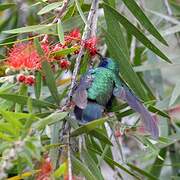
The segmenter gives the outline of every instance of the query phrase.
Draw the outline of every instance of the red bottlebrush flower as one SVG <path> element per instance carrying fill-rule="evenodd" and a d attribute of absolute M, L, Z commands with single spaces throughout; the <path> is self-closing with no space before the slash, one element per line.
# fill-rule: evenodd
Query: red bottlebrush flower
<path fill-rule="evenodd" d="M 44 159 L 41 165 L 40 170 L 41 170 L 36 178 L 36 180 L 48 180 L 52 179 L 49 177 L 53 170 L 53 166 L 52 166 L 50 158 L 46 158 L 45 161 Z"/>
<path fill-rule="evenodd" d="M 80 39 L 81 38 L 81 34 L 79 29 L 77 28 L 73 29 L 69 34 L 69 35 L 73 40 L 73 38 L 76 39 Z"/>
<path fill-rule="evenodd" d="M 84 44 L 84 46 L 89 52 L 91 56 L 92 56 L 96 55 L 97 51 L 96 45 L 98 40 L 97 39 L 96 37 L 92 37 L 92 38 L 86 40 Z"/>
<path fill-rule="evenodd" d="M 28 76 L 25 78 L 25 82 L 24 80 L 25 84 L 26 84 L 31 86 L 35 84 L 35 77 L 33 76 Z"/>
<path fill-rule="evenodd" d="M 19 74 L 17 77 L 17 81 L 20 82 L 25 82 L 26 77 L 25 76 L 24 74 Z"/>
<path fill-rule="evenodd" d="M 61 68 L 65 70 L 68 69 L 69 69 L 69 68 L 71 64 L 68 60 L 61 60 L 59 64 Z"/>
<path fill-rule="evenodd" d="M 37 51 L 32 42 L 29 42 L 25 43 L 21 43 L 15 44 L 11 50 L 10 49 L 9 55 L 7 61 L 7 65 L 11 68 L 18 70 L 24 69 L 31 70 L 37 70 L 41 68 L 41 59 L 37 52 Z M 42 44 L 42 47 L 45 53 L 45 54 L 49 53 L 49 46 L 47 43 L 43 43 L 45 44 Z"/>
<path fill-rule="evenodd" d="M 81 34 L 79 29 L 77 28 L 73 29 L 66 37 L 65 35 L 65 43 L 68 44 L 72 42 L 73 40 L 76 41 L 80 41 L 81 39 Z"/>

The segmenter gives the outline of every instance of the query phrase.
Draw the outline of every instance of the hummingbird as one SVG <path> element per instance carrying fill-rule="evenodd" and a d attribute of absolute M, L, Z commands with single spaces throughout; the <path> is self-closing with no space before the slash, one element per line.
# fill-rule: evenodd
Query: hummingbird
<path fill-rule="evenodd" d="M 94 120 L 102 117 L 105 110 L 107 106 L 112 100 L 115 97 L 119 98 L 127 103 L 134 111 L 139 113 L 141 116 L 146 130 L 151 134 L 152 138 L 157 139 L 159 136 L 159 132 L 158 127 L 154 118 L 143 104 L 142 102 L 128 86 L 121 78 L 119 74 L 120 72 L 120 66 L 117 60 L 107 57 L 101 57 L 100 63 L 99 63 L 98 67 L 89 69 L 81 78 L 79 84 L 75 90 L 72 98 L 75 104 L 74 112 L 76 119 L 81 123 L 79 124 L 84 124 Z"/>

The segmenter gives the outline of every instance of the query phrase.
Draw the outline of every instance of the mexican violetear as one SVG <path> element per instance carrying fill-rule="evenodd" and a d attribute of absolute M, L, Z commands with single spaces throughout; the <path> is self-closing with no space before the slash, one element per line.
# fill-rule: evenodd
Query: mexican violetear
<path fill-rule="evenodd" d="M 81 124 L 89 122 L 96 119 L 101 118 L 104 110 L 106 106 L 111 100 L 113 96 L 120 98 L 124 101 L 127 102 L 130 107 L 135 111 L 139 113 L 142 117 L 146 130 L 151 133 L 152 137 L 156 139 L 159 135 L 158 127 L 154 118 L 153 117 L 141 102 L 129 88 L 120 78 L 119 73 L 120 68 L 118 62 L 112 59 L 113 58 L 109 58 L 103 57 L 101 61 L 97 68 L 90 69 L 81 77 L 80 82 L 74 93 L 73 97 L 73 101 L 75 102 L 74 114 L 75 114 L 77 120 L 79 120 Z"/>

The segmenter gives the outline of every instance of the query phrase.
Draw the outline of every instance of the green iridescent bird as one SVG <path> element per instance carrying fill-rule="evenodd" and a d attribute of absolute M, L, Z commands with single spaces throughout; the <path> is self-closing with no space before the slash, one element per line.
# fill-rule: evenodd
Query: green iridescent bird
<path fill-rule="evenodd" d="M 113 97 L 117 97 L 128 103 L 128 104 L 132 109 L 140 114 L 143 120 L 146 130 L 151 133 L 151 136 L 156 139 L 159 135 L 158 127 L 154 118 L 153 117 L 141 102 L 129 88 L 120 78 L 119 74 L 120 70 L 120 67 L 117 61 L 116 61 L 111 58 L 101 58 L 101 62 L 97 68 L 91 69 L 87 72 L 81 77 L 80 82 L 74 93 L 73 97 L 73 101 L 75 102 L 74 114 L 75 114 L 77 120 L 79 120 L 81 124 L 83 124 L 102 117 L 104 111 L 106 107 L 112 99 Z"/>

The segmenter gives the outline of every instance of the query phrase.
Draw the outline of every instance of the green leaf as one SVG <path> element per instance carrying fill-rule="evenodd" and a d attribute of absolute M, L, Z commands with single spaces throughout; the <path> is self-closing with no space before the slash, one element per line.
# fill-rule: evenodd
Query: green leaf
<path fill-rule="evenodd" d="M 178 164 L 180 161 L 180 153 L 178 149 L 175 144 L 172 144 L 169 148 L 170 160 L 172 165 Z M 173 166 L 172 167 L 172 174 L 175 175 L 179 176 L 179 169 L 180 165 L 179 163 L 179 167 Z"/>
<path fill-rule="evenodd" d="M 40 56 L 44 56 L 44 50 L 43 50 L 39 41 L 37 37 L 34 39 L 34 44 L 36 48 L 38 53 Z"/>
<path fill-rule="evenodd" d="M 66 117 L 68 113 L 66 112 L 55 112 L 46 117 L 42 119 L 41 119 L 34 124 L 34 128 L 35 127 L 40 130 L 44 128 L 45 128 L 46 125 L 50 125 L 57 122 L 62 120 Z"/>
<path fill-rule="evenodd" d="M 15 117 L 17 120 L 30 118 L 31 116 L 31 118 L 35 118 L 35 115 L 28 113 L 12 112 L 10 111 L 3 111 L 7 113 L 9 113 L 7 114 L 11 117 L 15 116 Z M 0 112 L 2 111 L 1 109 Z"/>
<path fill-rule="evenodd" d="M 155 27 L 148 18 L 145 14 L 137 4 L 134 0 L 123 0 L 123 1 L 127 7 L 138 20 L 145 29 L 161 42 L 166 45 L 168 45 L 164 38 L 161 35 Z"/>
<path fill-rule="evenodd" d="M 143 44 L 152 51 L 166 61 L 170 63 L 171 63 L 171 62 L 167 56 L 163 53 L 148 39 L 147 39 L 145 35 L 141 32 L 131 23 L 130 23 L 128 19 L 127 19 L 116 11 L 115 9 L 104 3 L 103 4 L 103 8 L 110 13 L 112 17 L 116 18 L 116 20 L 122 24 L 127 31 L 129 33 L 133 35 Z"/>
<path fill-rule="evenodd" d="M 178 133 L 168 136 L 169 141 L 166 143 L 157 143 L 156 146 L 160 149 L 166 148 L 167 147 L 179 141 L 180 139 L 180 133 Z M 150 147 L 145 150 L 141 150 L 137 153 L 128 158 L 128 161 L 131 161 L 139 159 L 142 157 L 149 156 L 149 155 L 153 156 L 152 155 L 154 156 L 154 152 L 152 152 L 152 150 Z"/>
<path fill-rule="evenodd" d="M 169 105 L 172 106 L 180 95 L 180 81 L 178 81 L 175 86 L 173 90 L 172 94 Z"/>
<path fill-rule="evenodd" d="M 13 17 L 13 16 L 11 13 L 8 18 L 7 16 L 6 19 L 0 23 L 0 32 L 4 29 L 6 29 L 10 23 Z"/>
<path fill-rule="evenodd" d="M 59 98 L 58 91 L 56 85 L 54 74 L 52 71 L 50 64 L 48 63 L 44 56 L 44 52 L 42 48 L 41 47 L 39 40 L 36 38 L 35 37 L 34 42 L 36 47 L 39 55 L 42 56 L 42 69 L 45 74 L 45 80 L 48 87 L 50 91 L 52 96 L 56 102 L 57 104 L 58 106 L 59 104 Z"/>
<path fill-rule="evenodd" d="M 130 171 L 125 167 L 112 159 L 105 155 L 103 157 L 105 161 L 106 161 L 114 166 L 118 167 L 119 168 L 130 175 L 134 177 L 135 177 L 135 178 L 140 180 L 140 178 L 134 173 Z M 101 152 L 97 151 L 98 150 L 92 149 L 90 146 L 89 149 L 90 149 L 94 152 L 100 155 L 101 155 Z"/>
<path fill-rule="evenodd" d="M 167 118 L 169 119 L 170 118 L 168 114 L 167 113 L 162 111 L 154 106 L 150 105 L 148 108 L 148 110 L 154 113 L 158 113 L 157 114 Z"/>
<path fill-rule="evenodd" d="M 178 1 L 176 2 L 173 0 L 169 0 L 171 1 L 167 1 L 176 9 L 177 9 L 178 12 L 180 12 L 180 5 Z"/>
<path fill-rule="evenodd" d="M 105 14 L 106 23 L 107 25 L 107 29 L 108 33 L 112 34 L 112 36 L 116 41 L 121 48 L 123 55 L 127 58 L 125 58 L 128 62 L 129 60 L 129 52 L 128 47 L 127 45 L 125 36 L 123 30 L 124 30 L 120 24 L 121 23 L 117 23 L 117 21 L 115 17 L 105 8 L 104 10 Z M 122 58 L 123 60 L 124 62 L 124 58 Z M 117 26 L 116 27 L 116 28 L 113 27 Z"/>
<path fill-rule="evenodd" d="M 71 136 L 77 136 L 84 133 L 87 133 L 91 131 L 98 126 L 104 124 L 104 122 L 108 120 L 108 118 L 106 117 L 101 119 L 95 120 L 84 125 L 74 130 L 71 134 Z"/>
<path fill-rule="evenodd" d="M 60 56 L 62 56 L 70 54 L 79 49 L 79 46 L 75 47 L 73 47 L 64 49 L 57 51 L 51 53 L 51 55 Z"/>
<path fill-rule="evenodd" d="M 0 132 L 0 139 L 10 142 L 14 142 L 14 139 L 10 136 Z"/>
<path fill-rule="evenodd" d="M 0 97 L 7 100 L 12 101 L 19 104 L 23 105 L 27 104 L 28 98 L 27 96 L 23 96 L 14 94 L 2 93 L 0 93 Z M 35 99 L 32 99 L 32 102 L 33 106 L 46 108 L 50 108 L 55 109 L 59 107 L 46 101 L 39 100 Z"/>
<path fill-rule="evenodd" d="M 131 109 L 121 112 L 118 112 L 117 115 L 118 118 L 122 118 L 134 113 L 135 112 Z"/>
<path fill-rule="evenodd" d="M 19 28 L 10 30 L 4 31 L 1 33 L 12 34 L 22 33 L 35 32 L 39 32 L 37 31 L 53 28 L 51 27 L 55 25 L 49 24 L 46 25 L 36 25 L 24 27 Z"/>
<path fill-rule="evenodd" d="M 19 137 L 19 133 L 18 135 L 17 131 L 15 131 L 13 126 L 11 125 L 13 124 L 8 123 L 0 122 L 0 131 L 5 134 L 8 134 L 14 136 Z"/>
<path fill-rule="evenodd" d="M 149 178 L 149 179 L 153 180 L 157 180 L 159 179 L 149 173 L 143 170 L 132 164 L 128 163 L 127 164 L 130 168 L 136 172 L 137 172 L 142 175 Z"/>
<path fill-rule="evenodd" d="M 0 11 L 3 11 L 9 8 L 16 6 L 16 4 L 14 3 L 3 3 L 5 4 L 0 4 Z"/>
<path fill-rule="evenodd" d="M 0 114 L 2 114 L 2 115 L 6 120 L 8 122 L 14 127 L 16 131 L 18 130 L 19 132 L 20 128 L 24 127 L 23 126 L 22 123 L 17 119 L 16 118 L 16 113 L 9 113 L 8 111 L 0 110 Z"/>
<path fill-rule="evenodd" d="M 98 180 L 103 180 L 104 179 L 102 175 L 100 170 L 97 165 L 94 161 L 91 156 L 87 151 L 83 149 L 82 152 L 82 154 L 83 158 L 89 169 L 90 171 L 91 169 L 91 171 Z"/>
<path fill-rule="evenodd" d="M 102 142 L 106 144 L 108 144 L 112 146 L 113 145 L 107 136 L 105 135 L 104 134 L 102 130 L 98 128 L 93 129 L 95 130 L 90 131 L 90 133 L 89 134 L 95 137 L 101 141 Z"/>
<path fill-rule="evenodd" d="M 52 70 L 49 63 L 45 60 L 45 61 L 42 62 L 42 68 L 44 73 L 45 71 L 45 75 L 46 79 L 45 80 L 50 91 L 52 96 L 54 99 L 57 105 L 59 105 L 59 98 L 58 91 L 56 85 L 54 74 L 52 71 Z"/>
<path fill-rule="evenodd" d="M 83 162 L 82 162 L 74 156 L 71 156 L 72 163 L 74 167 L 80 171 L 86 178 L 88 180 L 96 180 L 98 179 L 94 176 L 94 172 L 93 175 L 90 170 L 85 166 Z"/>
<path fill-rule="evenodd" d="M 55 9 L 62 5 L 62 2 L 53 2 L 55 3 L 51 3 L 44 7 L 36 14 L 41 15 L 42 15 L 49 12 L 50 11 Z"/>
<path fill-rule="evenodd" d="M 81 8 L 80 4 L 78 0 L 75 0 L 76 6 L 79 13 L 84 23 L 87 25 L 87 22 L 83 12 Z"/>
<path fill-rule="evenodd" d="M 64 163 L 60 165 L 58 169 L 56 169 L 56 171 L 54 173 L 54 177 L 58 178 L 59 177 L 65 174 L 65 173 L 67 169 L 67 164 L 65 161 Z"/>
<path fill-rule="evenodd" d="M 35 76 L 36 82 L 34 86 L 35 93 L 36 99 L 39 99 L 41 95 L 42 80 L 42 76 L 40 72 L 38 70 L 36 73 L 35 71 Z"/>
<path fill-rule="evenodd" d="M 116 2 L 116 0 L 104 0 L 104 2 L 110 5 L 110 6 L 115 8 Z M 101 5 L 101 4 L 100 3 L 100 5 Z"/>
<path fill-rule="evenodd" d="M 61 44 L 64 44 L 64 33 L 61 21 L 59 18 L 57 24 L 57 29 L 59 40 Z"/>
<path fill-rule="evenodd" d="M 162 167 L 163 169 L 164 160 L 158 158 L 160 157 L 157 156 L 154 162 L 151 167 L 150 173 L 154 175 L 155 177 L 159 178 L 161 173 Z M 167 150 L 167 148 L 163 148 L 165 149 L 160 150 L 159 155 L 161 157 L 164 159 L 166 158 Z M 158 165 L 160 166 L 155 166 Z"/>

